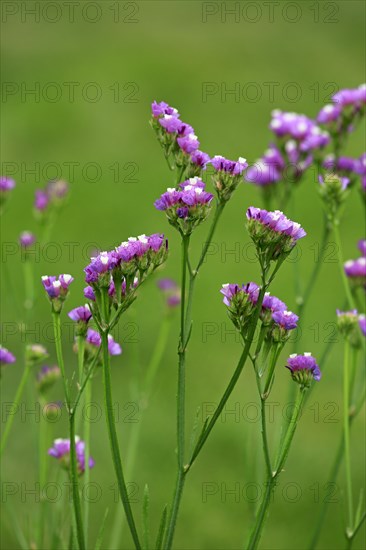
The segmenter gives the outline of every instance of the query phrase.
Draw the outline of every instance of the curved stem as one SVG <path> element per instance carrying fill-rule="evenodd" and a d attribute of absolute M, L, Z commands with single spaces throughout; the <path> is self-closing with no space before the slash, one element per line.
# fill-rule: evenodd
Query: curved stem
<path fill-rule="evenodd" d="M 79 550 L 85 550 L 85 544 L 82 517 L 78 480 L 78 470 L 76 453 L 75 430 L 75 411 L 71 412 L 71 405 L 69 389 L 65 370 L 62 347 L 60 313 L 52 312 L 54 331 L 56 352 L 58 364 L 60 368 L 64 385 L 65 396 L 68 410 L 69 418 L 70 446 L 70 478 L 72 490 L 72 495 L 76 528 Z"/>
<path fill-rule="evenodd" d="M 352 532 L 353 524 L 353 505 L 352 482 L 351 470 L 350 447 L 350 436 L 349 413 L 349 406 L 350 384 L 349 374 L 350 344 L 348 338 L 346 338 L 344 350 L 344 369 L 343 374 L 344 378 L 343 383 L 343 422 L 345 459 L 346 477 L 348 516 L 348 529 Z"/>
<path fill-rule="evenodd" d="M 106 415 L 111 451 L 121 499 L 125 511 L 126 517 L 136 550 L 140 550 L 141 548 L 128 496 L 126 485 L 124 478 L 121 458 L 119 450 L 117 434 L 115 424 L 111 386 L 110 360 L 108 346 L 108 331 L 103 331 L 101 335 L 102 340 L 103 360 L 104 390 Z"/>
<path fill-rule="evenodd" d="M 304 388 L 300 388 L 289 426 L 288 427 L 280 452 L 275 472 L 268 477 L 267 482 L 267 487 L 257 514 L 255 523 L 251 532 L 247 547 L 246 545 L 247 550 L 253 550 L 257 548 L 261 536 L 271 499 L 271 494 L 275 487 L 278 478 L 286 461 L 301 411 L 305 392 Z"/>

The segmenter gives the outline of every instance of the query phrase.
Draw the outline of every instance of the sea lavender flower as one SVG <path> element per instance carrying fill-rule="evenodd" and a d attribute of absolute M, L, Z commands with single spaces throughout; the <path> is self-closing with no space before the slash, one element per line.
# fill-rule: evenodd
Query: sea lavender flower
<path fill-rule="evenodd" d="M 200 142 L 199 143 L 197 136 L 193 133 L 191 133 L 187 135 L 182 137 L 177 138 L 177 142 L 182 151 L 187 154 L 190 155 L 199 148 Z"/>
<path fill-rule="evenodd" d="M 366 239 L 360 239 L 358 243 L 358 247 L 363 257 L 366 257 Z"/>
<path fill-rule="evenodd" d="M 36 210 L 42 212 L 48 207 L 50 200 L 48 195 L 47 192 L 41 189 L 37 189 L 35 192 L 35 199 L 34 206 Z"/>
<path fill-rule="evenodd" d="M 272 317 L 274 324 L 271 335 L 274 342 L 284 342 L 288 339 L 290 335 L 290 331 L 297 328 L 297 323 L 299 318 L 297 315 L 290 311 L 280 309 L 272 313 Z"/>
<path fill-rule="evenodd" d="M 231 161 L 222 156 L 214 156 L 210 161 L 215 170 L 214 174 L 212 176 L 213 184 L 218 196 L 219 200 L 226 203 L 228 201 L 242 179 L 242 175 L 244 171 L 248 166 L 248 164 L 245 158 L 239 157 L 238 161 Z"/>
<path fill-rule="evenodd" d="M 304 237 L 306 233 L 299 223 L 294 222 L 287 218 L 282 212 L 277 210 L 272 212 L 253 207 L 249 207 L 247 211 L 246 216 L 248 221 L 247 225 L 249 233 L 260 255 L 264 257 L 267 263 L 289 254 L 292 249 L 298 240 Z"/>
<path fill-rule="evenodd" d="M 241 286 L 237 284 L 233 284 L 227 283 L 222 285 L 220 292 L 224 297 L 222 302 L 228 307 L 228 314 L 235 327 L 243 333 L 247 329 L 253 312 L 258 299 L 259 291 L 259 287 L 255 283 L 251 282 Z"/>
<path fill-rule="evenodd" d="M 269 127 L 276 136 L 282 138 L 286 136 L 288 139 L 292 139 L 300 141 L 308 137 L 313 129 L 316 125 L 313 121 L 303 114 L 299 114 L 292 112 L 284 112 L 280 110 L 274 110 L 272 113 L 272 119 Z"/>
<path fill-rule="evenodd" d="M 53 447 L 48 450 L 48 454 L 53 457 L 59 460 L 60 464 L 64 469 L 69 470 L 70 468 L 70 439 L 63 439 L 59 438 L 59 439 L 54 440 Z M 81 475 L 85 472 L 85 443 L 77 436 L 75 436 L 76 458 L 77 462 L 78 474 Z M 89 468 L 93 468 L 95 463 L 91 456 L 89 459 Z"/>
<path fill-rule="evenodd" d="M 77 336 L 85 336 L 87 329 L 87 325 L 92 316 L 90 308 L 88 304 L 83 305 L 85 306 L 80 306 L 71 310 L 68 314 L 69 318 L 77 323 L 77 328 L 76 332 Z"/>
<path fill-rule="evenodd" d="M 180 127 L 181 127 L 182 121 L 175 115 L 164 114 L 163 117 L 159 118 L 158 123 L 169 133 L 177 133 Z"/>
<path fill-rule="evenodd" d="M 51 202 L 56 202 L 61 200 L 65 198 L 69 191 L 69 186 L 67 182 L 63 180 L 52 180 L 47 184 L 46 188 L 46 192 Z"/>
<path fill-rule="evenodd" d="M 321 124 L 328 124 L 335 121 L 339 119 L 340 115 L 341 115 L 342 109 L 340 105 L 330 104 L 326 104 L 320 111 L 317 116 L 317 121 Z"/>
<path fill-rule="evenodd" d="M 245 178 L 249 183 L 253 183 L 259 186 L 266 186 L 271 185 L 281 180 L 281 174 L 278 170 L 274 164 L 268 163 L 263 159 L 259 159 L 254 164 L 250 166 L 246 172 Z"/>
<path fill-rule="evenodd" d="M 264 325 L 269 325 L 273 323 L 273 313 L 278 312 L 283 312 L 287 310 L 287 306 L 285 303 L 275 296 L 271 296 L 269 292 L 266 292 L 263 299 L 262 306 L 262 310 L 260 314 L 260 317 Z"/>
<path fill-rule="evenodd" d="M 61 373 L 60 368 L 56 365 L 52 366 L 44 365 L 37 374 L 36 380 L 36 384 L 37 388 L 40 393 L 46 393 L 57 381 L 61 377 Z"/>
<path fill-rule="evenodd" d="M 47 349 L 43 346 L 39 344 L 30 344 L 26 346 L 26 361 L 27 365 L 31 366 L 35 366 L 35 365 L 40 363 L 46 359 L 49 355 Z"/>
<path fill-rule="evenodd" d="M 362 256 L 354 260 L 348 260 L 344 265 L 344 270 L 347 276 L 350 280 L 354 286 L 364 286 L 366 289 L 366 257 Z"/>
<path fill-rule="evenodd" d="M 317 117 L 317 121 L 322 124 L 326 125 L 329 130 L 332 134 L 336 144 L 342 136 L 354 130 L 356 122 L 364 113 L 366 98 L 366 85 L 364 84 L 357 88 L 351 89 L 342 89 L 332 96 L 333 103 L 323 107 Z"/>
<path fill-rule="evenodd" d="M 330 219 L 333 219 L 336 215 L 339 209 L 348 196 L 350 179 L 346 177 L 333 174 L 326 174 L 323 178 L 322 174 L 318 176 L 319 184 L 319 193 L 325 208 Z"/>
<path fill-rule="evenodd" d="M 169 222 L 181 232 L 186 235 L 190 235 L 194 228 L 206 219 L 210 211 L 213 195 L 205 191 L 205 184 L 200 178 L 196 177 L 188 180 L 180 184 L 181 189 L 177 190 L 174 188 L 168 188 L 154 204 L 155 208 L 159 210 L 165 211 Z"/>
<path fill-rule="evenodd" d="M 30 247 L 35 243 L 36 239 L 36 237 L 31 232 L 27 231 L 23 231 L 20 235 L 19 239 L 19 243 L 21 247 L 25 250 Z"/>
<path fill-rule="evenodd" d="M 6 348 L 1 345 L 0 346 L 0 362 L 1 366 L 8 364 L 14 363 L 16 361 L 16 357 Z"/>
<path fill-rule="evenodd" d="M 345 338 L 349 340 L 350 344 L 354 347 L 358 348 L 361 342 L 359 332 L 359 328 L 362 328 L 359 321 L 360 317 L 357 310 L 353 309 L 348 311 L 342 311 L 338 309 L 336 310 L 337 318 L 337 325 L 340 332 Z"/>
<path fill-rule="evenodd" d="M 0 207 L 2 207 L 5 203 L 9 195 L 11 190 L 14 189 L 15 185 L 15 181 L 13 179 L 6 177 L 2 176 L 1 178 L 0 176 Z"/>
<path fill-rule="evenodd" d="M 57 313 L 61 311 L 63 303 L 66 299 L 68 294 L 70 284 L 72 283 L 74 279 L 71 275 L 67 274 L 62 274 L 57 277 L 55 276 L 42 276 L 41 280 L 51 302 L 53 311 Z"/>
<path fill-rule="evenodd" d="M 360 314 L 359 317 L 359 326 L 364 336 L 366 337 L 366 317 L 364 314 Z"/>
<path fill-rule="evenodd" d="M 87 343 L 94 347 L 100 347 L 101 343 L 101 337 L 99 333 L 92 328 L 88 328 L 86 338 Z M 120 345 L 113 339 L 112 335 L 108 334 L 108 349 L 110 355 L 119 355 L 122 353 L 122 349 Z"/>
<path fill-rule="evenodd" d="M 291 372 L 292 377 L 294 381 L 298 383 L 304 388 L 309 388 L 313 380 L 318 381 L 321 379 L 321 374 L 320 369 L 311 353 L 306 352 L 302 355 L 292 354 L 287 360 L 286 366 Z"/>
<path fill-rule="evenodd" d="M 154 118 L 158 118 L 165 115 L 173 115 L 179 117 L 179 113 L 178 113 L 177 109 L 174 108 L 170 106 L 165 102 L 163 101 L 159 103 L 155 101 L 154 101 L 151 106 L 152 110 L 152 114 Z"/>
<path fill-rule="evenodd" d="M 157 280 L 157 285 L 160 290 L 162 290 L 166 300 L 166 304 L 169 308 L 173 308 L 179 305 L 181 301 L 181 295 L 179 287 L 173 279 L 167 278 Z"/>
<path fill-rule="evenodd" d="M 207 165 L 210 161 L 210 156 L 206 153 L 199 150 L 194 150 L 190 155 L 190 162 L 187 169 L 188 179 L 193 177 L 200 176 L 204 170 L 206 170 Z"/>

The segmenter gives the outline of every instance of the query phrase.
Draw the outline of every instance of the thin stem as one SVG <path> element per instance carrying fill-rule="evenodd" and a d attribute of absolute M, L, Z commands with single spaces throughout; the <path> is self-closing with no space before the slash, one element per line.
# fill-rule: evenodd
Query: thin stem
<path fill-rule="evenodd" d="M 24 276 L 25 294 L 25 298 L 24 305 L 27 315 L 33 307 L 34 303 L 34 292 L 33 269 L 33 263 L 29 259 L 25 259 L 23 263 Z"/>
<path fill-rule="evenodd" d="M 125 511 L 126 517 L 136 550 L 140 550 L 141 548 L 131 508 L 124 478 L 121 458 L 119 448 L 114 415 L 111 385 L 110 360 L 108 346 L 108 331 L 103 331 L 101 335 L 102 340 L 103 360 L 104 390 L 107 425 L 113 461 L 119 489 L 121 500 Z"/>
<path fill-rule="evenodd" d="M 255 523 L 251 532 L 248 544 L 246 545 L 247 550 L 255 550 L 259 543 L 270 503 L 272 491 L 274 490 L 277 480 L 281 472 L 287 458 L 294 434 L 296 429 L 302 406 L 305 393 L 305 389 L 301 388 L 298 394 L 295 406 L 293 410 L 291 421 L 288 427 L 284 441 L 279 454 L 279 457 L 275 471 L 267 478 L 266 491 L 264 495 L 259 509 L 257 514 Z"/>
<path fill-rule="evenodd" d="M 350 446 L 350 436 L 349 413 L 349 405 L 350 383 L 349 375 L 350 351 L 350 344 L 348 339 L 346 337 L 344 351 L 344 369 L 343 374 L 344 378 L 343 383 L 343 421 L 345 460 L 347 496 L 348 514 L 348 527 L 350 531 L 352 531 L 353 523 L 353 505 L 352 482 L 351 469 Z"/>
<path fill-rule="evenodd" d="M 89 466 L 90 450 L 90 420 L 85 412 L 92 399 L 92 380 L 89 380 L 85 387 L 85 395 L 84 428 L 85 456 L 85 461 L 84 482 L 86 487 L 88 487 L 90 479 L 90 470 Z M 85 497 L 84 508 L 84 523 L 85 539 L 88 547 L 89 509 L 89 499 Z"/>
<path fill-rule="evenodd" d="M 47 479 L 47 463 L 46 459 L 47 453 L 47 434 L 48 422 L 41 413 L 40 419 L 39 432 L 39 454 L 38 458 L 39 474 L 39 482 L 41 490 L 41 497 L 39 521 L 39 547 L 43 549 L 44 527 L 47 512 L 47 508 L 45 507 L 46 501 L 43 497 L 43 489 L 45 486 Z M 46 399 L 41 395 L 39 399 L 39 402 L 42 412 L 46 404 Z"/>
<path fill-rule="evenodd" d="M 185 435 L 185 367 L 186 343 L 186 313 L 185 309 L 186 299 L 186 279 L 188 259 L 189 236 L 183 236 L 182 241 L 182 264 L 181 287 L 181 296 L 180 335 L 178 353 L 179 358 L 178 367 L 177 409 L 177 477 L 172 506 L 169 518 L 165 544 L 164 548 L 167 550 L 171 548 L 173 540 L 179 509 L 181 498 L 183 491 L 185 474 L 184 473 Z M 193 294 L 190 292 L 189 311 L 190 311 Z"/>
<path fill-rule="evenodd" d="M 217 225 L 225 206 L 226 202 L 219 202 L 216 207 L 215 215 L 214 216 L 208 235 L 200 256 L 195 272 L 197 274 L 200 268 L 204 261 L 210 245 L 216 229 Z"/>
<path fill-rule="evenodd" d="M 84 364 L 85 342 L 85 336 L 81 335 L 80 334 L 77 338 L 78 354 L 78 368 L 79 384 L 82 384 L 84 373 Z"/>
<path fill-rule="evenodd" d="M 342 250 L 342 247 L 339 230 L 339 221 L 337 218 L 333 223 L 333 228 L 336 244 L 337 249 L 338 261 L 342 281 L 344 289 L 350 309 L 355 309 L 355 305 L 353 297 L 348 280 L 344 270 L 344 262 Z"/>
<path fill-rule="evenodd" d="M 268 476 L 272 476 L 272 469 L 269 449 L 267 433 L 266 414 L 266 400 L 261 395 L 261 424 L 262 438 L 263 448 L 266 466 Z"/>
<path fill-rule="evenodd" d="M 74 513 L 76 528 L 76 532 L 79 548 L 79 550 L 85 550 L 85 544 L 82 517 L 78 478 L 78 469 L 76 453 L 75 430 L 75 411 L 71 410 L 70 394 L 65 370 L 62 347 L 61 330 L 61 324 L 60 313 L 54 312 L 52 312 L 54 331 L 56 352 L 58 364 L 61 371 L 64 386 L 65 396 L 69 417 L 70 447 L 70 478 L 72 490 L 72 497 L 74 509 Z"/>
<path fill-rule="evenodd" d="M 0 452 L 1 457 L 5 448 L 12 425 L 14 420 L 15 414 L 9 414 L 13 412 L 17 412 L 19 405 L 25 386 L 29 376 L 30 370 L 30 366 L 26 365 L 24 369 L 22 377 L 18 386 L 17 391 L 12 405 L 12 409 L 7 417 L 4 429 L 2 434 Z"/>

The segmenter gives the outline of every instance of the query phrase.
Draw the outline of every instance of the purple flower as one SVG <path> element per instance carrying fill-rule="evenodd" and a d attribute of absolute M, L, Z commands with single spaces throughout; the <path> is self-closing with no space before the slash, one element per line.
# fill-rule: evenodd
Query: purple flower
<path fill-rule="evenodd" d="M 99 333 L 93 329 L 88 328 L 86 337 L 86 341 L 90 344 L 97 347 L 101 346 L 101 337 Z M 113 337 L 109 333 L 108 338 L 108 349 L 110 355 L 120 355 L 122 352 L 122 348 L 118 343 L 114 341 Z"/>
<path fill-rule="evenodd" d="M 39 391 L 43 393 L 50 389 L 61 376 L 60 368 L 57 365 L 51 366 L 46 365 L 41 368 L 37 374 L 37 386 Z"/>
<path fill-rule="evenodd" d="M 327 124 L 331 122 L 335 121 L 340 117 L 342 110 L 340 106 L 338 105 L 331 104 L 327 104 L 322 108 L 317 116 L 317 122 L 321 123 L 322 124 Z"/>
<path fill-rule="evenodd" d="M 2 176 L 1 178 L 0 176 L 0 192 L 5 193 L 15 188 L 15 182 L 13 179 L 6 177 Z"/>
<path fill-rule="evenodd" d="M 179 114 L 176 108 L 170 107 L 167 103 L 162 101 L 163 102 L 158 103 L 155 101 L 151 104 L 152 109 L 152 113 L 153 117 L 158 118 L 161 116 L 166 115 L 174 115 L 178 117 L 179 117 Z"/>
<path fill-rule="evenodd" d="M 91 319 L 92 315 L 88 304 L 85 304 L 85 306 L 80 306 L 71 310 L 68 314 L 69 318 L 76 322 L 81 322 L 86 324 Z"/>
<path fill-rule="evenodd" d="M 366 257 L 363 256 L 355 260 L 351 260 L 347 261 L 344 265 L 344 269 L 347 276 L 351 278 L 365 278 L 366 276 Z"/>
<path fill-rule="evenodd" d="M 164 117 L 158 119 L 159 124 L 169 133 L 177 133 L 182 123 L 180 119 L 175 115 L 166 114 L 162 116 Z"/>
<path fill-rule="evenodd" d="M 281 137 L 288 136 L 286 137 L 301 141 L 310 136 L 316 125 L 311 119 L 304 115 L 291 112 L 283 112 L 279 110 L 274 110 L 272 113 L 272 119 L 270 125 L 270 129 L 274 132 L 276 136 Z"/>
<path fill-rule="evenodd" d="M 0 346 L 0 364 L 2 365 L 14 363 L 16 361 L 16 357 L 6 348 L 1 345 Z"/>
<path fill-rule="evenodd" d="M 359 240 L 358 245 L 358 247 L 363 257 L 366 257 L 366 239 L 361 239 L 363 240 Z"/>
<path fill-rule="evenodd" d="M 283 254 L 288 254 L 295 245 L 298 240 L 304 237 L 306 233 L 299 223 L 294 222 L 287 218 L 282 212 L 277 210 L 272 212 L 253 207 L 249 207 L 246 214 L 248 222 L 247 226 L 252 239 L 260 253 L 266 255 L 267 261 L 277 260 Z"/>
<path fill-rule="evenodd" d="M 92 301 L 95 301 L 95 294 L 93 288 L 90 286 L 88 286 L 84 288 L 84 297 Z"/>
<path fill-rule="evenodd" d="M 23 231 L 20 235 L 19 240 L 20 246 L 25 249 L 26 249 L 33 245 L 36 240 L 36 238 L 31 232 L 27 231 Z"/>
<path fill-rule="evenodd" d="M 319 367 L 316 362 L 315 358 L 309 352 L 302 355 L 292 354 L 287 360 L 286 368 L 287 368 L 291 371 L 292 377 L 295 381 L 299 383 L 305 387 L 309 387 L 312 380 L 319 381 L 321 378 L 321 373 Z"/>
<path fill-rule="evenodd" d="M 268 292 L 266 293 L 265 293 L 262 305 L 262 308 L 271 311 L 272 313 L 277 312 L 283 312 L 287 310 L 287 305 L 282 301 L 278 298 L 274 296 L 271 296 L 269 292 Z"/>
<path fill-rule="evenodd" d="M 362 332 L 365 337 L 366 335 L 366 316 L 364 314 L 360 314 L 362 315 L 359 315 L 359 325 Z"/>
<path fill-rule="evenodd" d="M 67 274 L 62 274 L 57 277 L 55 276 L 41 276 L 42 283 L 51 301 L 58 299 L 62 301 L 66 298 L 70 284 L 72 283 L 74 279 L 71 275 Z M 57 309 L 60 311 L 60 308 Z"/>
<path fill-rule="evenodd" d="M 268 163 L 261 159 L 259 159 L 255 164 L 249 167 L 246 173 L 245 178 L 248 182 L 256 184 L 260 186 L 265 186 L 270 185 L 277 182 L 281 180 L 281 174 L 277 168 L 274 164 Z"/>
<path fill-rule="evenodd" d="M 179 146 L 185 153 L 190 154 L 197 150 L 199 147 L 200 143 L 197 137 L 194 133 L 190 133 L 182 137 L 177 137 L 177 142 Z"/>
<path fill-rule="evenodd" d="M 282 328 L 287 331 L 297 328 L 298 316 L 290 311 L 280 309 L 273 312 L 272 317 L 273 321 Z"/>
<path fill-rule="evenodd" d="M 158 280 L 157 285 L 160 290 L 164 293 L 166 299 L 166 303 L 168 307 L 172 308 L 178 306 L 181 301 L 180 290 L 178 284 L 172 279 L 166 278 Z"/>
<path fill-rule="evenodd" d="M 237 175 L 241 175 L 244 170 L 249 166 L 245 158 L 239 157 L 238 161 L 232 161 L 225 158 L 226 157 L 216 155 L 211 159 L 211 163 L 215 170 L 237 176 Z"/>
<path fill-rule="evenodd" d="M 365 101 L 366 91 L 366 85 L 364 84 L 357 88 L 351 89 L 343 89 L 338 92 L 332 96 L 334 103 L 339 105 L 343 107 L 351 105 L 360 108 Z"/>
<path fill-rule="evenodd" d="M 46 191 L 39 189 L 35 191 L 35 199 L 34 206 L 36 210 L 43 211 L 46 209 L 49 203 L 49 197 Z"/>
<path fill-rule="evenodd" d="M 323 163 L 324 168 L 328 170 L 334 171 L 338 173 L 339 172 L 351 173 L 355 172 L 358 166 L 359 160 L 350 157 L 346 157 L 342 156 L 336 159 L 335 159 L 334 155 L 328 155 L 325 159 Z"/>
<path fill-rule="evenodd" d="M 195 151 L 191 153 L 191 163 L 197 166 L 202 170 L 206 170 L 206 166 L 210 161 L 210 156 L 206 153 L 199 150 L 195 150 Z"/>
<path fill-rule="evenodd" d="M 48 450 L 48 454 L 53 457 L 59 460 L 63 468 L 70 470 L 70 439 L 63 439 L 59 438 L 54 441 L 53 447 Z M 75 436 L 76 458 L 77 460 L 78 472 L 80 476 L 85 470 L 85 443 L 77 436 Z M 95 463 L 93 459 L 90 456 L 89 461 L 89 468 L 93 468 Z"/>

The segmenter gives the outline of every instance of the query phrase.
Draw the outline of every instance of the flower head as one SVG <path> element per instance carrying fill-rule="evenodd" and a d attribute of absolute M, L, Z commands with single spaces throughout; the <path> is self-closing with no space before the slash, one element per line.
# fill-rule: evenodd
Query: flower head
<path fill-rule="evenodd" d="M 15 181 L 11 178 L 6 177 L 2 176 L 1 178 L 0 176 L 0 193 L 5 193 L 15 188 Z"/>
<path fill-rule="evenodd" d="M 52 366 L 44 365 L 37 374 L 36 384 L 38 389 L 41 393 L 46 393 L 56 382 L 61 376 L 60 368 L 56 365 Z"/>
<path fill-rule="evenodd" d="M 362 256 L 354 260 L 349 260 L 345 262 L 344 266 L 344 270 L 352 285 L 356 287 L 363 286 L 366 288 L 366 256 Z"/>
<path fill-rule="evenodd" d="M 63 439 L 59 438 L 54 441 L 53 447 L 48 450 L 48 454 L 53 457 L 59 460 L 60 464 L 64 469 L 69 470 L 70 468 L 70 439 Z M 83 474 L 85 470 L 85 443 L 77 436 L 75 436 L 76 457 L 78 470 L 79 475 Z M 89 461 L 89 468 L 94 468 L 94 461 L 90 456 Z"/>
<path fill-rule="evenodd" d="M 26 363 L 31 366 L 35 366 L 45 360 L 49 355 L 47 349 L 43 346 L 39 344 L 30 344 L 26 346 Z"/>
<path fill-rule="evenodd" d="M 229 317 L 237 329 L 244 332 L 248 327 L 251 316 L 255 308 L 257 302 L 260 289 L 256 283 L 250 282 L 241 286 L 237 284 L 233 284 L 227 283 L 222 285 L 220 292 L 224 297 L 222 302 L 227 306 Z"/>
<path fill-rule="evenodd" d="M 298 383 L 304 388 L 310 387 L 312 380 L 319 381 L 321 378 L 321 374 L 320 369 L 311 353 L 307 352 L 302 355 L 292 354 L 287 360 L 286 368 L 290 369 L 293 380 Z"/>
<path fill-rule="evenodd" d="M 86 342 L 92 346 L 96 347 L 100 347 L 101 343 L 101 337 L 99 333 L 92 328 L 88 328 L 86 338 Z M 113 339 L 112 335 L 108 334 L 108 349 L 110 355 L 119 355 L 122 353 L 122 349 L 120 345 Z"/>
<path fill-rule="evenodd" d="M 35 243 L 36 239 L 36 237 L 31 232 L 27 231 L 23 231 L 20 235 L 19 240 L 20 246 L 24 249 L 26 249 L 30 247 Z"/>
<path fill-rule="evenodd" d="M 45 290 L 52 304 L 53 311 L 60 312 L 63 304 L 68 294 L 70 284 L 72 283 L 74 279 L 71 275 L 67 274 L 62 274 L 57 277 L 55 276 L 42 276 L 41 280 Z"/>
<path fill-rule="evenodd" d="M 319 113 L 317 117 L 318 122 L 325 125 L 330 131 L 336 141 L 339 135 L 353 131 L 356 123 L 360 118 L 364 111 L 366 99 L 366 85 L 364 84 L 357 88 L 349 89 L 343 89 L 334 94 L 331 99 L 333 103 L 324 106 Z"/>
<path fill-rule="evenodd" d="M 206 153 L 199 150 L 194 150 L 190 155 L 190 162 L 188 168 L 188 178 L 192 178 L 196 176 L 200 176 L 203 171 L 206 170 L 207 165 L 210 161 L 210 156 Z"/>
<path fill-rule="evenodd" d="M 272 312 L 272 319 L 274 323 L 271 334 L 273 341 L 278 342 L 285 342 L 289 337 L 291 331 L 297 328 L 297 323 L 299 319 L 297 315 L 292 312 L 287 310 L 280 309 Z"/>
<path fill-rule="evenodd" d="M 242 179 L 242 175 L 244 171 L 248 166 L 246 159 L 241 157 L 236 161 L 229 160 L 222 156 L 214 156 L 209 163 L 214 167 L 215 171 L 212 177 L 214 187 L 220 200 L 224 202 L 228 201 Z"/>
<path fill-rule="evenodd" d="M 366 257 L 366 239 L 360 239 L 358 243 L 358 247 L 363 257 Z"/>
<path fill-rule="evenodd" d="M 280 256 L 287 255 L 295 245 L 298 240 L 304 237 L 306 233 L 299 223 L 294 222 L 287 218 L 282 212 L 277 210 L 272 212 L 254 207 L 250 207 L 247 211 L 246 216 L 248 221 L 247 225 L 249 233 L 259 252 L 268 261 L 277 260 Z"/>
<path fill-rule="evenodd" d="M 10 364 L 15 362 L 16 361 L 16 357 L 6 348 L 1 345 L 0 346 L 0 362 L 1 366 L 6 364 Z"/>
<path fill-rule="evenodd" d="M 181 190 L 177 190 L 174 188 L 168 188 L 154 204 L 155 208 L 166 212 L 167 217 L 170 223 L 184 234 L 190 234 L 194 228 L 206 219 L 210 211 L 211 203 L 213 195 L 205 191 L 205 184 L 200 178 L 196 177 L 183 182 L 180 186 Z"/>
<path fill-rule="evenodd" d="M 345 338 L 349 340 L 350 344 L 354 347 L 359 347 L 361 342 L 359 332 L 359 327 L 363 332 L 362 327 L 364 322 L 356 309 L 351 310 L 347 311 L 343 311 L 336 309 L 337 319 L 337 325 L 340 332 Z"/>
<path fill-rule="evenodd" d="M 159 279 L 157 283 L 158 288 L 162 291 L 166 299 L 166 304 L 169 308 L 173 308 L 179 305 L 181 301 L 180 289 L 176 282 L 172 279 L 167 278 L 163 279 Z"/>
<path fill-rule="evenodd" d="M 47 192 L 41 189 L 37 189 L 35 192 L 35 200 L 34 205 L 35 209 L 42 212 L 46 209 L 48 205 L 50 200 L 48 195 Z"/>

